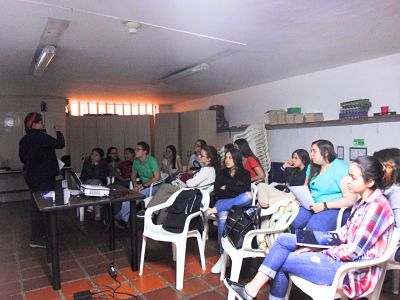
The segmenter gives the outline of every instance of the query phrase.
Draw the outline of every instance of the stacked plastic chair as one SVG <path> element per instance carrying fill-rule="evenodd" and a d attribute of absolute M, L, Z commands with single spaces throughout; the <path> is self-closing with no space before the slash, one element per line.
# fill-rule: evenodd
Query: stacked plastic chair
<path fill-rule="evenodd" d="M 246 139 L 250 146 L 250 147 L 259 160 L 266 174 L 270 171 L 271 167 L 271 161 L 270 159 L 268 145 L 266 129 L 264 124 L 253 124 L 248 127 L 243 133 L 236 134 L 233 138 L 233 142 L 234 141 L 240 138 Z"/>

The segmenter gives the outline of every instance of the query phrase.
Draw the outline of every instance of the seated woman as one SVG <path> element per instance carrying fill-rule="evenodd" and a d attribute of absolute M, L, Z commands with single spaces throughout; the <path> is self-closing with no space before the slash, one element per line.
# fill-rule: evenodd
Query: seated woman
<path fill-rule="evenodd" d="M 173 175 L 177 173 L 181 173 L 183 170 L 180 156 L 177 153 L 175 146 L 171 145 L 168 145 L 164 153 L 164 157 L 162 161 L 161 170 L 161 172 L 171 175 Z"/>
<path fill-rule="evenodd" d="M 292 152 L 292 159 L 287 161 L 283 164 L 281 168 L 284 173 L 285 185 L 269 185 L 262 182 L 257 185 L 258 191 L 258 201 L 261 207 L 265 208 L 275 203 L 284 198 L 295 199 L 294 195 L 290 192 L 287 186 L 297 186 L 304 185 L 306 178 L 306 170 L 310 162 L 310 158 L 308 152 L 303 149 L 298 149 Z"/>
<path fill-rule="evenodd" d="M 186 180 L 186 186 L 192 188 L 196 187 L 211 192 L 213 191 L 216 174 L 216 171 L 219 165 L 219 159 L 217 151 L 213 146 L 206 146 L 200 150 L 200 154 L 199 160 L 205 165 L 198 171 L 194 174 L 193 178 Z M 149 202 L 148 207 L 151 207 L 163 203 L 174 193 L 180 188 L 172 184 L 167 183 L 163 184 L 158 192 Z M 166 216 L 166 211 L 160 211 L 157 218 L 157 224 L 162 224 Z M 138 213 L 138 217 L 143 217 L 145 212 L 140 212 L 142 213 Z"/>
<path fill-rule="evenodd" d="M 115 180 L 116 184 L 129 188 L 130 182 L 131 181 L 132 169 L 133 161 L 135 153 L 133 148 L 124 148 L 124 161 L 121 162 L 117 165 L 115 175 Z"/>
<path fill-rule="evenodd" d="M 383 192 L 389 201 L 392 208 L 395 220 L 396 227 L 400 230 L 400 149 L 396 148 L 389 148 L 378 151 L 373 154 L 373 157 L 377 159 L 381 162 L 384 167 L 385 175 L 384 174 L 385 183 L 383 187 Z M 400 248 L 396 251 L 395 260 L 400 262 Z"/>
<path fill-rule="evenodd" d="M 325 231 L 335 230 L 339 209 L 343 207 L 350 207 L 356 202 L 356 196 L 350 193 L 347 186 L 348 176 L 348 166 L 342 161 L 336 158 L 333 145 L 330 141 L 324 140 L 317 140 L 312 143 L 311 148 L 311 159 L 312 163 L 307 169 L 307 177 L 305 185 L 308 185 L 315 204 L 311 206 L 311 211 L 300 206 L 300 211 L 291 226 L 293 232 L 297 229 L 301 229 L 306 228 L 310 230 Z"/>
<path fill-rule="evenodd" d="M 225 156 L 225 168 L 218 172 L 214 186 L 214 194 L 217 200 L 214 207 L 208 210 L 206 214 L 217 214 L 218 218 L 218 235 L 219 249 L 221 256 L 220 258 L 210 271 L 216 274 L 221 272 L 223 248 L 222 249 L 221 241 L 228 212 L 233 206 L 245 206 L 250 205 L 252 201 L 251 184 L 250 174 L 243 166 L 242 156 L 239 150 L 235 149 L 227 152 Z"/>
<path fill-rule="evenodd" d="M 188 170 L 196 170 L 200 169 L 203 165 L 199 159 L 198 157 L 199 157 L 201 149 L 208 145 L 207 144 L 206 141 L 205 141 L 201 139 L 197 139 L 194 145 L 194 151 L 192 155 L 190 156 L 188 164 Z"/>
<path fill-rule="evenodd" d="M 248 143 L 245 139 L 237 139 L 234 143 L 235 148 L 240 150 L 241 154 L 243 158 L 243 164 L 244 168 L 250 172 L 251 180 L 251 182 L 263 181 L 265 178 L 265 173 L 258 159 L 254 154 L 250 148 L 249 144 Z"/>
<path fill-rule="evenodd" d="M 116 168 L 120 161 L 118 154 L 118 149 L 115 147 L 110 147 L 107 149 L 106 158 L 107 159 L 105 159 L 108 165 L 108 169 L 109 171 L 108 176 L 115 177 L 116 175 Z"/>
<path fill-rule="evenodd" d="M 85 159 L 82 169 L 81 173 L 80 178 L 83 183 L 92 184 L 107 185 L 108 170 L 109 172 L 107 162 L 103 158 L 104 152 L 101 148 L 97 147 L 92 149 L 90 159 Z M 95 208 L 95 220 L 97 221 L 101 220 L 100 206 L 96 205 Z"/>
<path fill-rule="evenodd" d="M 293 274 L 319 285 L 331 285 L 338 268 L 351 261 L 372 259 L 381 257 L 388 246 L 394 227 L 394 217 L 388 201 L 379 189 L 383 183 L 383 172 L 381 164 L 372 157 L 368 157 L 359 157 L 350 165 L 349 172 L 350 177 L 349 186 L 351 193 L 359 195 L 360 199 L 352 208 L 351 215 L 346 224 L 338 232 L 342 244 L 325 250 L 302 247 L 297 247 L 295 235 L 286 233 L 280 235 L 268 253 L 254 278 L 245 286 L 226 279 L 225 284 L 227 288 L 234 292 L 238 299 L 254 299 L 263 285 L 271 281 L 269 300 L 284 299 L 288 288 L 288 274 Z M 359 298 L 372 292 L 376 285 L 377 279 L 382 273 L 380 267 L 371 267 L 355 273 L 344 280 L 343 289 L 349 298 Z"/>

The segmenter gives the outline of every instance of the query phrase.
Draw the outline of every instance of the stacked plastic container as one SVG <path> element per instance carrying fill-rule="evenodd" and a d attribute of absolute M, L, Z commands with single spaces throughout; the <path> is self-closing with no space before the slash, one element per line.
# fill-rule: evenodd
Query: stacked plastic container
<path fill-rule="evenodd" d="M 369 99 L 361 99 L 357 100 L 354 100 L 340 103 L 341 109 L 340 108 L 339 118 L 340 120 L 349 119 L 363 119 L 368 117 L 368 112 L 371 106 L 371 103 Z"/>

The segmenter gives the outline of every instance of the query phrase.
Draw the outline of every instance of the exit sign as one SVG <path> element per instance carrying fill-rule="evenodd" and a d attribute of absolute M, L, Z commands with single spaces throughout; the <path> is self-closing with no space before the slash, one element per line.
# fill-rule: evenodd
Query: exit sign
<path fill-rule="evenodd" d="M 365 144 L 364 139 L 353 139 L 353 145 L 356 146 L 364 146 Z"/>

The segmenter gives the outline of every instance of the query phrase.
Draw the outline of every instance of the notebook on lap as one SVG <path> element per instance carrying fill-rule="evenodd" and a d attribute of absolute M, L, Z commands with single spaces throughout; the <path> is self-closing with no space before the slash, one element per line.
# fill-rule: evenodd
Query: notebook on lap
<path fill-rule="evenodd" d="M 311 209 L 310 206 L 311 205 L 315 204 L 309 189 L 307 186 L 303 185 L 304 186 L 288 186 L 289 190 L 293 193 L 297 200 L 300 201 L 301 204 L 305 209 L 309 210 Z"/>
<path fill-rule="evenodd" d="M 297 230 L 295 234 L 296 236 L 296 241 L 297 245 L 302 246 L 318 248 L 329 248 L 333 246 L 336 246 L 341 244 L 338 234 L 334 232 L 311 231 L 309 230 Z"/>

